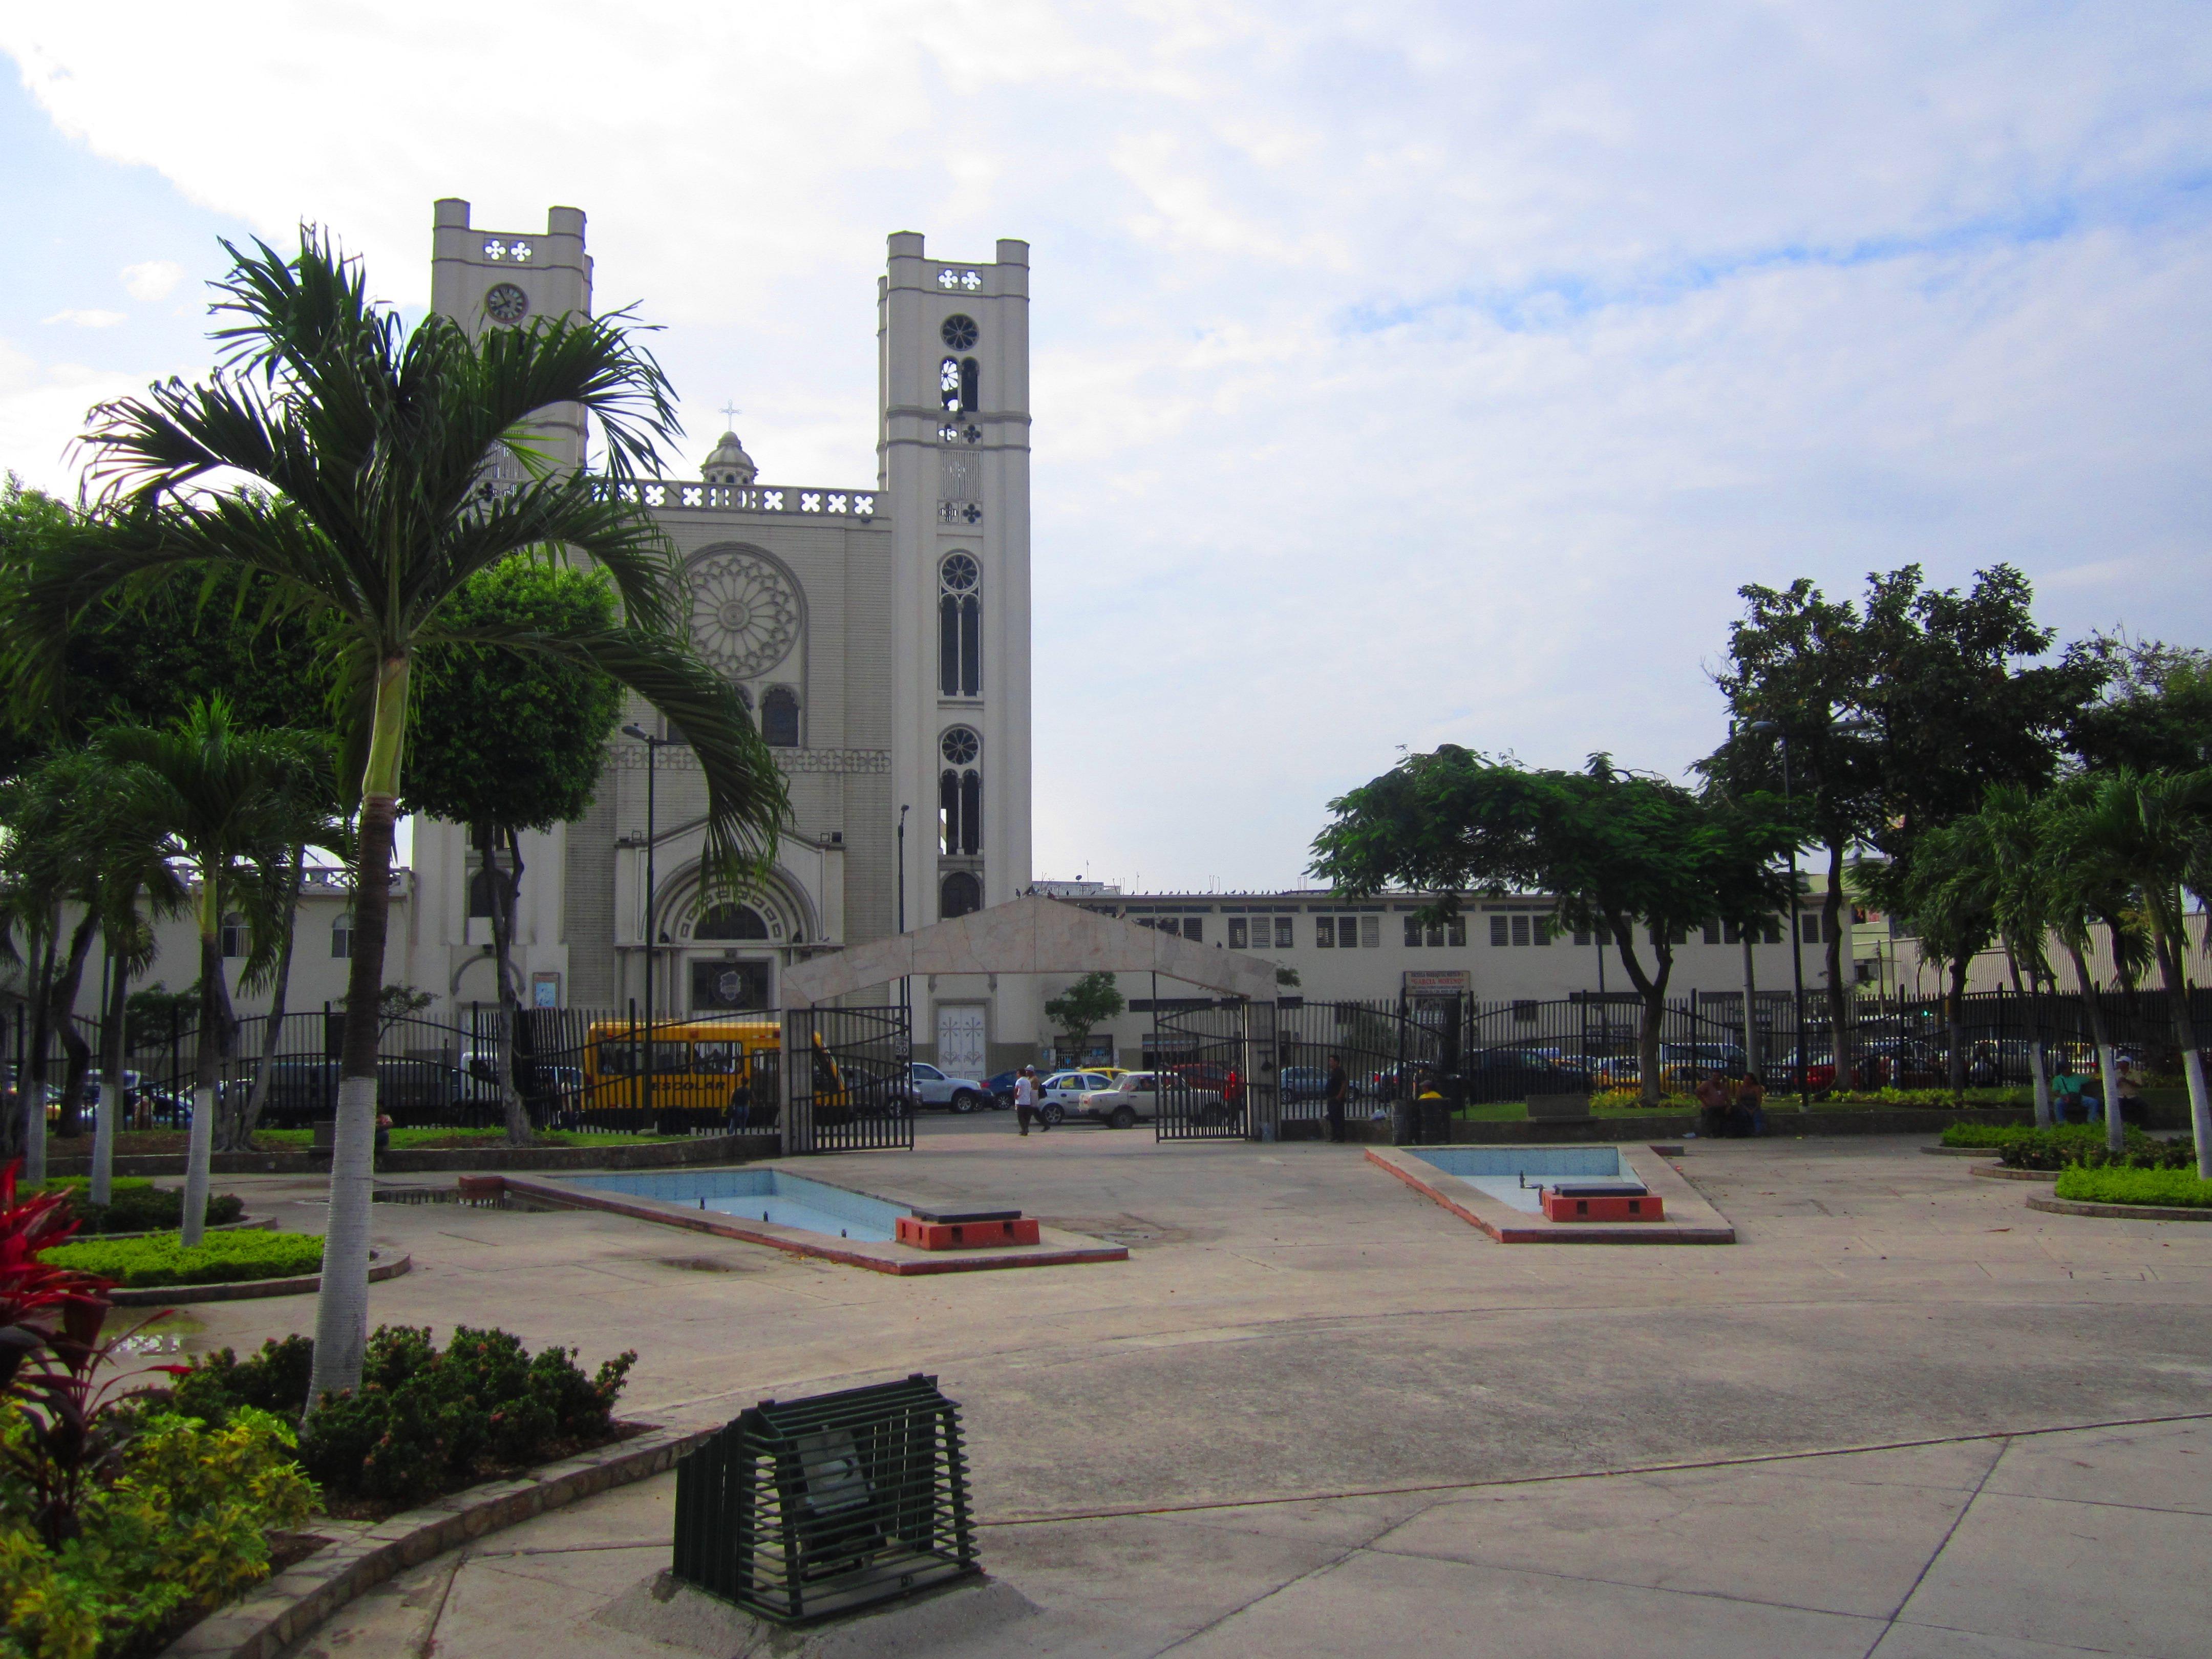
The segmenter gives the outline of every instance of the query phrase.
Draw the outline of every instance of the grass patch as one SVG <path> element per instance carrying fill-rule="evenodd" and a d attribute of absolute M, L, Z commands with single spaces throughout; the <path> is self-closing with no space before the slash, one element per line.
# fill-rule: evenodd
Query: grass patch
<path fill-rule="evenodd" d="M 388 1144 L 392 1150 L 459 1149 L 505 1144 L 506 1132 L 502 1127 L 466 1128 L 422 1127 L 396 1127 L 390 1131 Z M 595 1146 L 659 1141 L 686 1138 L 644 1133 L 592 1133 L 568 1130 L 544 1130 L 536 1133 L 532 1144 L 543 1146 Z M 313 1131 L 306 1128 L 260 1130 L 256 1136 L 257 1143 L 273 1148 L 307 1150 L 312 1146 Z"/>
<path fill-rule="evenodd" d="M 2062 1171 L 2055 1185 L 2055 1194 L 2061 1199 L 2098 1203 L 2200 1208 L 2212 1208 L 2212 1182 L 2199 1178 L 2193 1170 L 2142 1169 L 2115 1167 L 2091 1168 L 2075 1165 Z"/>
<path fill-rule="evenodd" d="M 42 1253 L 40 1259 L 49 1264 L 88 1272 L 131 1287 L 186 1286 L 293 1276 L 320 1271 L 323 1240 L 317 1235 L 246 1231 L 209 1235 L 201 1245 L 186 1250 L 175 1233 L 114 1242 L 91 1241 L 67 1243 Z"/>

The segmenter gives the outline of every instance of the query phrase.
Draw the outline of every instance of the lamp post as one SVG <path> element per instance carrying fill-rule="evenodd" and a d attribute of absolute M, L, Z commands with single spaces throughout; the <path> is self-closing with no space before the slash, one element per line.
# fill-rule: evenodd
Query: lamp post
<path fill-rule="evenodd" d="M 647 820 L 646 836 L 645 994 L 646 1033 L 641 1057 L 643 1107 L 649 1116 L 654 1112 L 654 971 L 657 898 L 655 862 L 655 767 L 658 748 L 672 744 L 678 740 L 654 737 L 633 722 L 623 727 L 623 734 L 647 744 L 648 759 Z"/>
<path fill-rule="evenodd" d="M 1798 901 L 1797 844 L 1793 837 L 1789 850 L 1790 911 L 1788 920 L 1791 948 L 1795 1063 L 1801 1099 L 1801 1109 L 1809 1110 L 1809 1089 L 1805 1062 L 1803 1035 L 1803 991 L 1802 951 L 1802 915 Z M 1774 733 L 1781 756 L 1785 813 L 1790 810 L 1792 794 L 1788 733 L 1776 721 L 1762 720 L 1750 723 L 1746 730 L 1759 733 Z M 1752 1012 L 1747 1007 L 1747 1030 Z"/>
<path fill-rule="evenodd" d="M 898 874 L 897 887 L 897 927 L 902 938 L 906 931 L 906 898 L 907 869 L 904 851 L 906 818 L 910 808 L 909 804 L 901 804 L 896 828 Z M 902 975 L 902 1010 L 906 1026 L 905 1036 L 906 1052 L 901 1060 L 908 1066 L 908 1074 L 901 1082 L 910 1086 L 913 1079 L 910 1066 L 912 1047 L 910 988 L 911 975 Z"/>

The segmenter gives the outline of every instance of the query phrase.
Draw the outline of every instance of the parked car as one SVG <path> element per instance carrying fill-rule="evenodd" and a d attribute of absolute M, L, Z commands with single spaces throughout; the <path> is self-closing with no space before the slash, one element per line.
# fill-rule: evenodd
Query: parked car
<path fill-rule="evenodd" d="M 960 1114 L 970 1113 L 988 1103 L 991 1095 L 981 1080 L 951 1077 L 932 1064 L 910 1061 L 909 1103 L 916 1107 L 941 1106 Z"/>
<path fill-rule="evenodd" d="M 1224 1103 L 1218 1092 L 1192 1087 L 1171 1073 L 1141 1071 L 1127 1073 L 1105 1089 L 1085 1092 L 1072 1105 L 1047 1109 L 1060 1110 L 1062 1117 L 1047 1116 L 1050 1123 L 1077 1116 L 1115 1128 L 1127 1128 L 1158 1117 L 1164 1095 L 1202 1121 L 1226 1121 L 1239 1109 Z"/>
<path fill-rule="evenodd" d="M 1097 1071 L 1060 1071 L 1041 1079 L 1038 1104 L 1046 1123 L 1059 1123 L 1085 1094 L 1110 1090 L 1116 1080 Z"/>
<path fill-rule="evenodd" d="M 1021 1073 L 1018 1068 L 1001 1072 L 985 1080 L 984 1087 L 994 1109 L 1005 1109 L 1012 1107 L 1014 1097 L 1014 1086 Z"/>
<path fill-rule="evenodd" d="M 1471 1104 L 1526 1099 L 1529 1095 L 1572 1094 L 1590 1091 L 1599 1079 L 1588 1066 L 1564 1062 L 1515 1044 L 1474 1050 L 1462 1056 L 1462 1075 L 1466 1086 L 1466 1099 Z"/>
<path fill-rule="evenodd" d="M 1278 1078 L 1279 1098 L 1285 1103 L 1325 1100 L 1328 1093 L 1328 1073 L 1325 1067 L 1309 1066 L 1289 1066 L 1282 1068 Z"/>

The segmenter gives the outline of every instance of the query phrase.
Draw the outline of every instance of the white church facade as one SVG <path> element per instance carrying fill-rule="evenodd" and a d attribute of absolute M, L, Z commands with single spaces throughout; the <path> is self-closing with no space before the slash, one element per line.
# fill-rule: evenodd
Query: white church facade
<path fill-rule="evenodd" d="M 741 690 L 789 783 L 793 813 L 765 888 L 742 905 L 708 905 L 699 884 L 704 788 L 687 750 L 616 737 L 592 811 L 580 822 L 526 836 L 514 959 L 526 1002 L 621 1012 L 650 1000 L 659 1015 L 776 1008 L 781 973 L 796 959 L 927 923 L 1007 900 L 1030 884 L 1029 269 L 1024 242 L 1000 240 L 990 262 L 932 258 L 920 234 L 899 233 L 878 285 L 878 402 L 875 477 L 836 485 L 764 481 L 734 434 L 725 434 L 696 477 L 636 486 L 678 557 L 696 649 Z M 592 272 L 582 211 L 556 207 L 543 234 L 477 228 L 465 200 L 434 207 L 432 308 L 475 331 L 591 308 Z M 462 827 L 416 822 L 404 943 L 395 933 L 393 974 L 456 1010 L 496 998 L 487 909 Z M 1035 1054 L 1039 1016 L 1032 987 L 981 975 L 912 988 L 917 1051 L 962 1068 L 1007 1066 Z M 576 421 L 554 419 L 542 441 L 568 465 L 586 464 L 587 435 Z M 668 735 L 642 704 L 624 715 L 653 735 Z"/>

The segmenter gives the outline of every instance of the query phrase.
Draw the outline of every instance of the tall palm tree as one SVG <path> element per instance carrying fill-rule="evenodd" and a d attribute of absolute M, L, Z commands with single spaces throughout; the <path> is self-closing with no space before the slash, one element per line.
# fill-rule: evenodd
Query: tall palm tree
<path fill-rule="evenodd" d="M 183 1243 L 196 1246 L 203 1235 L 221 1066 L 229 1036 L 222 933 L 234 901 L 250 912 L 255 957 L 273 959 L 278 925 L 272 901 L 281 884 L 274 871 L 316 817 L 315 740 L 303 733 L 244 730 L 236 725 L 227 699 L 196 700 L 185 714 L 166 728 L 116 726 L 94 735 L 94 750 L 112 763 L 136 770 L 143 784 L 152 820 L 166 834 L 173 854 L 189 866 L 198 884 L 197 917 L 200 957 L 200 1005 L 182 1229 Z"/>
<path fill-rule="evenodd" d="M 2076 846 L 2135 890 L 2138 909 L 2165 987 L 2177 1045 L 2181 1052 L 2201 1177 L 2212 1181 L 2212 1112 L 2190 1002 L 2185 966 L 2189 945 L 2184 891 L 2193 884 L 2202 892 L 2212 839 L 2212 769 L 2185 773 L 2142 773 L 2124 768 L 2094 775 L 2080 810 Z"/>
<path fill-rule="evenodd" d="M 2008 972 L 2023 1006 L 2031 1009 L 2029 1046 L 2036 1124 L 2045 1128 L 2053 1122 L 2048 1069 L 2045 1059 L 2043 1010 L 2039 989 L 2031 999 L 2030 989 L 2054 978 L 2045 945 L 2052 932 L 2051 893 L 2039 874 L 2042 867 L 2041 823 L 2033 796 L 2019 785 L 1991 786 L 1972 823 L 1980 850 L 1980 875 L 2005 948 Z M 2021 983 L 2024 968 L 2029 984 Z"/>
<path fill-rule="evenodd" d="M 90 552 L 48 558 L 23 597 L 46 635 L 118 584 L 165 574 L 182 581 L 258 571 L 279 604 L 320 618 L 337 653 L 359 777 L 354 933 L 333 1154 L 326 1266 L 318 1311 L 313 1390 L 356 1387 L 367 1332 L 368 1230 L 389 877 L 414 664 L 422 647 L 447 639 L 568 659 L 607 671 L 684 731 L 708 790 L 704 873 L 709 886 L 738 889 L 764 872 L 788 811 L 785 786 L 734 690 L 690 651 L 672 552 L 625 480 L 653 469 L 676 425 L 665 376 L 617 317 L 543 317 L 477 337 L 436 315 L 406 331 L 391 309 L 369 301 L 362 270 L 310 228 L 295 260 L 258 243 L 220 286 L 226 362 L 203 384 L 168 383 L 97 411 L 88 441 L 117 513 L 113 536 Z M 559 557 L 564 548 L 606 570 L 624 605 L 621 626 L 564 631 L 441 626 L 441 611 L 471 574 L 519 550 Z M 597 420 L 605 477 L 550 465 L 532 435 L 532 420 L 567 405 Z M 510 489 L 491 484 L 493 464 L 511 455 L 526 475 Z M 53 669 L 48 656 L 17 681 L 32 696 Z"/>
<path fill-rule="evenodd" d="M 2117 1157 L 2124 1149 L 2124 1127 L 2118 1109 L 2117 1060 L 2095 977 L 2087 965 L 2087 954 L 2101 924 L 2109 939 L 2115 979 L 2124 988 L 2133 988 L 2147 963 L 2148 951 L 2135 902 L 2135 884 L 2109 823 L 2100 817 L 2098 777 L 2086 774 L 2063 781 L 2040 800 L 2040 857 L 2037 870 L 2053 933 L 2067 952 L 2098 1054 L 2108 1147 Z"/>

